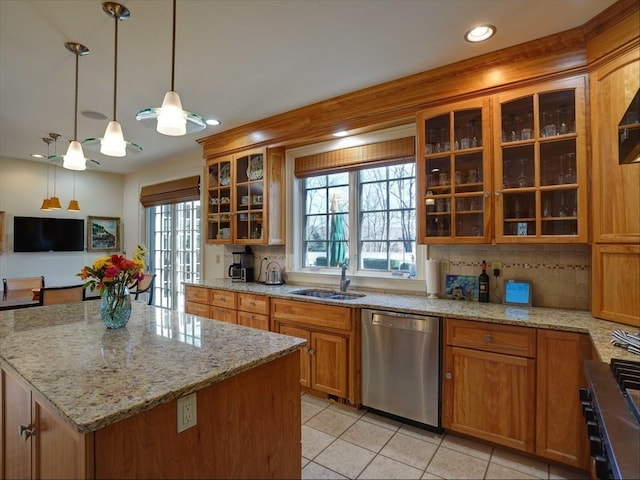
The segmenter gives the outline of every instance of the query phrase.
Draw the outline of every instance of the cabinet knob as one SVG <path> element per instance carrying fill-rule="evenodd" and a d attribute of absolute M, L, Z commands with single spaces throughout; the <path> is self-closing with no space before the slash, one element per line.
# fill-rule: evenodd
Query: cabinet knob
<path fill-rule="evenodd" d="M 495 192 L 495 196 L 500 196 L 502 192 L 499 190 Z"/>
<path fill-rule="evenodd" d="M 445 377 L 447 380 L 451 380 L 452 378 L 452 374 L 449 372 L 447 372 L 445 373 Z"/>
<path fill-rule="evenodd" d="M 19 429 L 19 433 L 22 438 L 23 436 L 23 438 L 25 442 L 31 437 L 35 435 L 35 433 L 34 429 L 32 425 L 24 426 L 25 425 L 20 425 Z"/>
<path fill-rule="evenodd" d="M 490 192 L 489 191 L 485 191 L 484 193 L 484 197 L 487 198 L 491 197 L 490 196 Z"/>
<path fill-rule="evenodd" d="M 485 334 L 484 337 L 485 342 L 490 343 L 492 341 L 492 337 L 491 334 Z"/>
<path fill-rule="evenodd" d="M 312 349 L 308 349 L 308 351 L 309 355 L 313 355 L 314 354 L 314 350 Z"/>

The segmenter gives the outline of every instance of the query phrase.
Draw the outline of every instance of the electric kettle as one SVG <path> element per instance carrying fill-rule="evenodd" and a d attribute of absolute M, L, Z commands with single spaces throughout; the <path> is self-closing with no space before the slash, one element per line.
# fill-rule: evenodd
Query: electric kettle
<path fill-rule="evenodd" d="M 267 270 L 265 276 L 265 285 L 281 285 L 284 283 L 282 279 L 282 275 L 280 267 L 277 263 L 272 262 L 267 265 Z"/>

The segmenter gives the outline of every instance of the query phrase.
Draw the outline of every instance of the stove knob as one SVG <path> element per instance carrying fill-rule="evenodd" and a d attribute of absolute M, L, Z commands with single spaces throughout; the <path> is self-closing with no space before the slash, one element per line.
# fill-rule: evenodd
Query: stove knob
<path fill-rule="evenodd" d="M 611 474 L 608 459 L 604 456 L 599 455 L 594 457 L 594 462 L 596 477 L 600 480 L 607 480 L 611 479 Z"/>
<path fill-rule="evenodd" d="M 588 421 L 587 424 L 588 433 L 590 437 L 592 436 L 599 437 L 601 436 L 600 429 L 598 423 L 593 421 Z"/>
<path fill-rule="evenodd" d="M 579 388 L 579 397 L 581 402 L 587 402 L 591 403 L 591 396 L 589 390 L 586 388 Z"/>
<path fill-rule="evenodd" d="M 600 436 L 596 436 L 590 435 L 589 439 L 590 443 L 590 450 L 591 456 L 596 457 L 601 456 L 605 453 L 602 439 Z"/>
<path fill-rule="evenodd" d="M 590 421 L 595 422 L 597 421 L 596 416 L 594 409 L 590 406 L 584 406 L 583 404 L 583 414 L 587 421 L 588 422 Z"/>

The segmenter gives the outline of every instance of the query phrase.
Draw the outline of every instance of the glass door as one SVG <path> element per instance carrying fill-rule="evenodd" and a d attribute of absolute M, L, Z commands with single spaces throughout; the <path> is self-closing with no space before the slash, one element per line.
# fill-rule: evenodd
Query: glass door
<path fill-rule="evenodd" d="M 244 244 L 251 243 L 263 243 L 263 225 L 265 214 L 264 206 L 265 202 L 264 174 L 265 160 L 263 151 L 240 156 L 235 158 L 235 181 L 234 186 L 235 196 L 234 235 L 235 239 Z"/>
<path fill-rule="evenodd" d="M 207 214 L 207 234 L 206 238 L 209 243 L 230 243 L 232 236 L 232 224 L 231 220 L 232 216 L 232 196 L 231 157 L 224 157 L 226 158 L 213 160 L 207 163 Z"/>

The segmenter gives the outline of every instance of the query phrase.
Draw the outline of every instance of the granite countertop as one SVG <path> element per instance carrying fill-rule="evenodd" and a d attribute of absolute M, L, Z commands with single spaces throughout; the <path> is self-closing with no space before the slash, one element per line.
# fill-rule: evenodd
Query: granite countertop
<path fill-rule="evenodd" d="M 608 363 L 612 357 L 639 361 L 640 357 L 610 343 L 612 331 L 619 329 L 632 333 L 640 332 L 639 328 L 591 317 L 590 312 L 573 310 L 535 307 L 516 307 L 499 304 L 490 304 L 442 299 L 428 299 L 425 294 L 402 294 L 389 292 L 349 289 L 349 293 L 360 293 L 366 296 L 349 300 L 340 300 L 320 299 L 292 294 L 293 291 L 311 287 L 307 285 L 284 285 L 272 286 L 259 283 L 233 282 L 229 279 L 213 279 L 198 283 L 186 283 L 192 285 L 238 292 L 253 293 L 303 301 L 348 306 L 358 308 L 371 308 L 399 312 L 438 316 L 549 329 L 588 333 L 600 360 Z M 315 286 L 319 288 L 328 288 L 335 289 L 335 286 Z"/>
<path fill-rule="evenodd" d="M 230 377 L 298 350 L 306 342 L 302 339 L 207 319 L 184 313 L 133 302 L 133 312 L 127 327 L 108 331 L 100 319 L 98 300 L 75 303 L 4 311 L 0 312 L 0 358 L 47 400 L 64 420 L 80 433 L 93 431 Z"/>

